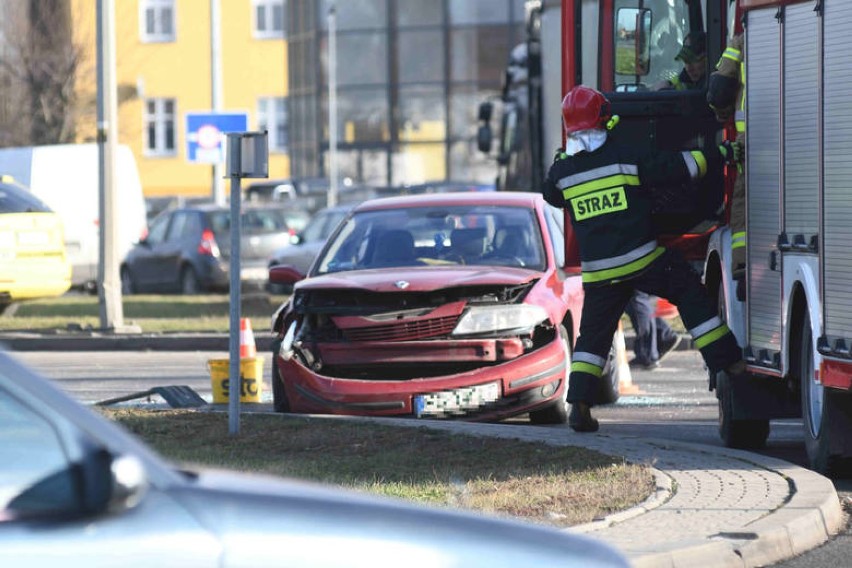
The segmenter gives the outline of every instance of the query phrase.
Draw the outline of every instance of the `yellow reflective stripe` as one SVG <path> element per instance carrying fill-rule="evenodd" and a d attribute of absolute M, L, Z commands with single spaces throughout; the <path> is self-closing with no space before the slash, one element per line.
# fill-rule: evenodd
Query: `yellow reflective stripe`
<path fill-rule="evenodd" d="M 718 340 L 731 331 L 725 323 L 700 337 L 694 339 L 694 342 L 697 348 L 701 349 Z"/>
<path fill-rule="evenodd" d="M 707 171 L 707 163 L 705 157 L 701 151 L 690 151 L 691 154 L 695 160 L 698 166 L 699 170 L 699 178 L 704 177 Z"/>
<path fill-rule="evenodd" d="M 736 120 L 735 123 L 736 131 L 739 133 L 744 133 L 746 130 L 746 125 L 745 121 L 741 120 Z"/>
<path fill-rule="evenodd" d="M 571 372 L 581 372 L 585 373 L 590 374 L 598 378 L 602 376 L 602 368 L 598 366 L 589 363 L 577 361 L 573 361 L 571 367 Z"/>
<path fill-rule="evenodd" d="M 734 249 L 738 248 L 742 248 L 746 246 L 746 237 L 747 233 L 744 231 L 739 232 L 732 233 L 732 239 L 731 248 Z"/>
<path fill-rule="evenodd" d="M 666 251 L 663 247 L 657 247 L 656 249 L 645 256 L 622 266 L 598 271 L 582 273 L 582 281 L 585 283 L 592 283 L 621 278 L 631 275 L 643 269 Z"/>
<path fill-rule="evenodd" d="M 619 174 L 610 176 L 572 186 L 563 190 L 563 195 L 566 201 L 601 189 L 605 189 L 623 185 L 636 186 L 640 185 L 639 177 L 635 175 L 630 175 Z"/>
<path fill-rule="evenodd" d="M 742 55 L 741 51 L 735 48 L 731 47 L 727 47 L 725 51 L 723 52 L 722 57 L 727 58 L 733 60 L 737 62 L 742 62 Z"/>

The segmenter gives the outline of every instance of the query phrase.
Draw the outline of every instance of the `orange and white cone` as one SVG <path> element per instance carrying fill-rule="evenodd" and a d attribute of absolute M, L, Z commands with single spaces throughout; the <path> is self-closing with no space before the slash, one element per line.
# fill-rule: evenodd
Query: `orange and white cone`
<path fill-rule="evenodd" d="M 618 390 L 620 395 L 636 394 L 641 391 L 632 381 L 632 376 L 627 357 L 627 353 L 625 339 L 622 324 L 620 320 L 615 334 L 613 343 L 615 350 L 615 364 L 614 371 L 618 380 Z"/>
<path fill-rule="evenodd" d="M 240 323 L 240 358 L 252 358 L 256 357 L 256 344 L 249 318 L 241 318 Z"/>

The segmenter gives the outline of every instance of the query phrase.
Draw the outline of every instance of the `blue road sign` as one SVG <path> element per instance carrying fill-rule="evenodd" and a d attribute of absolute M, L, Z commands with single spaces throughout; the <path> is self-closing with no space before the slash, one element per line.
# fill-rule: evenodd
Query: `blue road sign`
<path fill-rule="evenodd" d="M 246 132 L 248 127 L 248 113 L 230 113 L 197 112 L 193 113 L 186 113 L 187 153 L 188 162 L 213 164 L 224 162 L 226 134 L 230 132 Z"/>

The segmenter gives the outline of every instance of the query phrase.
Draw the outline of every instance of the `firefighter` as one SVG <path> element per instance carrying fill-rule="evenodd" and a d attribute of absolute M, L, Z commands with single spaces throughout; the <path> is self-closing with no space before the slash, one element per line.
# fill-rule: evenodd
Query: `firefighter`
<path fill-rule="evenodd" d="M 730 40 L 708 82 L 707 101 L 720 123 L 726 123 L 733 115 L 736 132 L 736 142 L 745 148 L 746 142 L 745 109 L 745 64 L 743 58 L 743 35 L 739 34 Z M 747 236 L 745 218 L 746 199 L 745 190 L 745 162 L 737 164 L 737 172 L 731 198 L 729 227 L 731 231 L 731 274 L 737 284 L 736 288 L 737 298 L 741 301 L 745 300 L 746 254 L 746 240 Z"/>
<path fill-rule="evenodd" d="M 680 73 L 655 85 L 652 90 L 664 90 L 668 89 L 681 90 L 703 90 L 706 86 L 706 34 L 702 31 L 692 31 L 685 37 L 682 46 L 675 59 L 683 62 L 684 68 Z"/>
<path fill-rule="evenodd" d="M 619 319 L 635 290 L 666 298 L 675 305 L 709 368 L 713 371 L 727 370 L 733 376 L 741 375 L 745 367 L 740 349 L 731 331 L 719 317 L 698 276 L 679 254 L 658 245 L 651 219 L 652 196 L 650 188 L 666 184 L 681 184 L 701 177 L 709 170 L 740 159 L 738 150 L 730 141 L 708 151 L 656 152 L 618 145 L 607 133 L 618 121 L 610 113 L 609 102 L 599 91 L 580 85 L 567 93 L 561 105 L 567 145 L 549 170 L 542 191 L 548 204 L 568 209 L 579 246 L 585 296 L 579 334 L 573 353 L 567 399 L 572 406 L 568 424 L 577 432 L 594 432 L 599 424 L 590 413 Z"/>

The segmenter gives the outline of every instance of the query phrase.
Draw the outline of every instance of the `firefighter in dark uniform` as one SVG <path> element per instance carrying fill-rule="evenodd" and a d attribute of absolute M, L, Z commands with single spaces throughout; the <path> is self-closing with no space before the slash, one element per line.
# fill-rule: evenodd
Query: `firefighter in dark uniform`
<path fill-rule="evenodd" d="M 567 145 L 551 167 L 543 186 L 543 194 L 549 204 L 568 209 L 580 250 L 582 278 L 585 295 L 579 334 L 573 353 L 567 398 L 572 407 L 568 423 L 577 432 L 595 432 L 599 426 L 590 411 L 620 317 L 636 289 L 670 300 L 677 307 L 683 321 L 711 371 L 727 370 L 731 375 L 741 375 L 745 367 L 740 349 L 733 334 L 719 317 L 698 276 L 679 254 L 657 244 L 651 219 L 652 187 L 684 183 L 702 177 L 708 170 L 739 159 L 738 148 L 728 142 L 709 151 L 657 152 L 617 145 L 606 133 L 617 121 L 609 112 L 609 102 L 599 91 L 578 85 L 564 97 L 562 109 Z"/>

